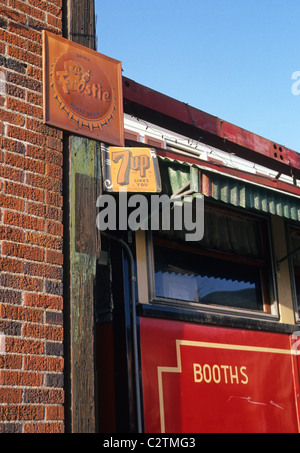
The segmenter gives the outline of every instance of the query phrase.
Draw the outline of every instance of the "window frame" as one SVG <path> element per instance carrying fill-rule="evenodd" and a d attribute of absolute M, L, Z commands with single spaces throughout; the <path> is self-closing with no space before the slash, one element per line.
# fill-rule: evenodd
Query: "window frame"
<path fill-rule="evenodd" d="M 262 281 L 262 296 L 264 301 L 266 291 L 268 291 L 269 299 L 269 311 L 264 311 L 247 309 L 220 305 L 214 305 L 202 304 L 198 302 L 185 301 L 176 299 L 157 297 L 155 293 L 155 276 L 154 259 L 153 236 L 151 231 L 143 232 L 145 239 L 145 248 L 143 254 L 144 258 L 142 267 L 137 262 L 138 274 L 142 272 L 142 278 L 139 279 L 143 282 L 142 295 L 140 303 L 182 311 L 229 315 L 251 319 L 257 319 L 275 321 L 279 321 L 279 314 L 277 292 L 271 235 L 270 222 L 269 216 L 258 214 L 242 210 L 239 208 L 225 206 L 213 201 L 206 201 L 206 204 L 217 207 L 227 212 L 235 212 L 241 216 L 263 221 L 266 229 L 263 233 L 264 246 L 268 249 L 270 256 L 268 261 L 265 265 L 269 284 L 267 289 Z M 230 253 L 215 251 L 208 251 L 207 249 L 198 247 L 197 253 L 208 254 L 217 258 L 229 258 Z M 243 257 L 239 256 L 239 259 L 248 264 L 255 261 L 260 261 L 259 259 Z M 192 249 L 193 245 L 189 244 L 184 247 Z M 230 258 L 237 262 L 232 253 Z M 174 237 L 173 244 L 178 245 Z"/>
<path fill-rule="evenodd" d="M 288 230 L 287 239 L 288 254 L 290 255 L 286 258 L 288 258 L 290 273 L 292 292 L 293 305 L 294 305 L 295 320 L 297 324 L 300 324 L 300 300 L 298 305 L 298 303 L 296 287 L 296 281 L 295 276 L 296 274 L 300 275 L 300 265 L 299 267 L 294 265 L 294 263 L 292 253 L 293 252 L 291 242 L 291 237 L 292 231 L 297 231 L 300 235 L 300 227 L 296 225 L 290 224 L 289 223 L 287 230 Z"/>

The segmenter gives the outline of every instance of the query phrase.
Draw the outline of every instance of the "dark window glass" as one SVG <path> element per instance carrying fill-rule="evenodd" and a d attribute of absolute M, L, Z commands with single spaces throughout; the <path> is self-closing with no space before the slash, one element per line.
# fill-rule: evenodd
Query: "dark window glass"
<path fill-rule="evenodd" d="M 260 269 L 243 263 L 236 263 L 201 255 L 188 253 L 159 246 L 154 246 L 155 270 L 155 292 L 157 297 L 173 299 L 194 302 L 211 305 L 217 305 L 256 310 L 262 310 L 263 306 L 262 291 Z"/>
<path fill-rule="evenodd" d="M 271 276 L 270 253 L 267 237 L 267 225 L 263 219 L 249 215 L 242 215 L 238 212 L 225 209 L 220 207 L 205 205 L 205 231 L 203 239 L 197 243 L 193 242 L 188 243 L 183 240 L 184 231 L 180 232 L 153 232 L 154 278 L 154 296 L 158 299 L 164 301 L 175 301 L 192 302 L 200 304 L 232 307 L 236 308 L 262 311 L 270 313 Z"/>
<path fill-rule="evenodd" d="M 292 229 L 290 233 L 290 251 L 293 252 L 291 256 L 294 268 L 294 272 L 295 290 L 296 294 L 295 294 L 297 306 L 298 308 L 298 314 L 300 317 L 300 230 L 294 229 Z"/>
<path fill-rule="evenodd" d="M 298 310 L 298 314 L 300 317 L 300 269 L 297 269 L 296 273 L 295 271 L 295 283 L 296 295 Z"/>

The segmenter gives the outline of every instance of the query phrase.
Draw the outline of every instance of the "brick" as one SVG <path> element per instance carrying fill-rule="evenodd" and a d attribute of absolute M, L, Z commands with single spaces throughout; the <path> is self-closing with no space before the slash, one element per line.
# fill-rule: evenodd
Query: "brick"
<path fill-rule="evenodd" d="M 41 56 L 39 56 L 15 46 L 9 45 L 8 48 L 8 55 L 11 57 L 16 59 L 16 60 L 25 62 L 40 67 L 42 66 L 42 60 Z"/>
<path fill-rule="evenodd" d="M 45 149 L 40 147 L 35 146 L 30 144 L 27 144 L 26 147 L 26 155 L 29 157 L 39 160 L 45 160 Z"/>
<path fill-rule="evenodd" d="M 30 171 L 40 173 L 44 173 L 44 167 L 45 169 L 44 163 L 27 157 L 24 157 L 23 155 L 7 152 L 5 154 L 5 163 L 8 165 Z"/>
<path fill-rule="evenodd" d="M 10 320 L 6 321 L 7 320 L 0 320 L 0 331 L 6 335 L 15 336 L 20 336 L 21 334 L 21 323 L 19 322 L 14 322 Z M 47 345 L 46 344 L 45 350 L 47 349 Z"/>
<path fill-rule="evenodd" d="M 24 214 L 21 214 L 17 212 L 9 211 L 5 211 L 4 213 L 3 220 L 4 224 L 18 226 L 27 229 L 35 230 L 39 231 L 43 231 L 44 227 L 44 220 L 40 218 Z"/>
<path fill-rule="evenodd" d="M 63 306 L 63 301 L 62 297 L 53 295 L 44 295 L 29 293 L 25 293 L 24 296 L 24 303 L 29 306 L 41 307 L 56 310 L 62 310 Z"/>
<path fill-rule="evenodd" d="M 46 124 L 43 124 L 42 129 L 42 133 L 47 136 L 62 140 L 63 138 L 63 134 L 62 130 L 60 130 Z"/>
<path fill-rule="evenodd" d="M 4 257 L 0 257 L 0 272 L 1 272 L 22 273 L 23 269 L 23 263 L 19 260 L 12 259 Z"/>
<path fill-rule="evenodd" d="M 24 13 L 24 14 L 32 16 L 37 18 L 41 20 L 44 20 L 44 12 L 31 6 L 27 5 L 28 4 L 23 2 L 25 1 L 13 0 L 9 0 L 9 6 L 13 7 L 16 10 L 18 10 Z"/>
<path fill-rule="evenodd" d="M 3 17 L 0 17 L 0 27 L 4 29 L 7 29 L 8 27 L 8 21 L 5 17 L 1 16 Z M 6 0 L 1 0 L 1 3 L 6 3 Z"/>
<path fill-rule="evenodd" d="M 35 261 L 43 261 L 44 257 L 44 250 L 40 248 L 32 246 L 26 245 L 22 245 L 11 242 L 8 242 L 4 241 L 2 245 L 2 251 L 3 255 L 13 256 L 16 257 L 25 259 L 29 259 Z"/>
<path fill-rule="evenodd" d="M 46 164 L 46 170 L 45 172 L 47 176 L 50 176 L 54 178 L 61 179 L 62 179 L 62 169 L 60 166 L 52 164 Z"/>
<path fill-rule="evenodd" d="M 63 358 L 44 357 L 32 356 L 28 356 L 24 357 L 24 370 L 47 371 L 58 372 L 62 372 L 64 363 Z"/>
<path fill-rule="evenodd" d="M 62 222 L 63 218 L 63 213 L 61 209 L 56 207 L 51 206 L 47 206 L 46 211 L 46 218 Z"/>
<path fill-rule="evenodd" d="M 27 65 L 26 63 L 19 62 L 19 61 L 13 58 L 9 58 L 2 55 L 0 55 L 0 66 L 2 66 L 6 68 L 20 73 L 20 74 L 24 74 L 26 73 Z M 9 80 L 7 77 L 7 81 L 9 82 Z M 1 14 L 1 10 L 0 12 Z"/>
<path fill-rule="evenodd" d="M 52 14 L 60 18 L 62 18 L 62 14 L 61 7 L 59 7 L 48 1 L 40 0 L 29 0 L 29 3 L 37 8 L 42 9 L 42 10 Z"/>
<path fill-rule="evenodd" d="M 30 29 L 33 29 L 41 32 L 43 29 L 48 30 L 49 28 L 45 22 L 32 17 L 28 16 L 27 24 Z"/>
<path fill-rule="evenodd" d="M 8 125 L 7 126 L 7 136 L 11 138 L 30 143 L 35 145 L 42 146 L 43 146 L 44 142 L 44 137 L 40 134 L 24 129 L 22 129 L 16 126 Z"/>
<path fill-rule="evenodd" d="M 16 46 L 18 46 L 25 49 L 27 48 L 27 40 L 23 38 L 18 36 L 11 33 L 2 28 L 0 28 L 0 40 L 4 41 L 8 44 L 12 44 Z"/>
<path fill-rule="evenodd" d="M 46 221 L 45 229 L 46 233 L 48 233 L 52 235 L 62 237 L 63 235 L 63 226 L 61 223 L 50 221 Z"/>
<path fill-rule="evenodd" d="M 64 420 L 64 410 L 63 406 L 50 406 L 46 407 L 46 420 Z"/>
<path fill-rule="evenodd" d="M 26 199 L 42 202 L 44 199 L 44 191 L 40 189 L 36 188 L 29 187 L 22 184 L 12 183 L 14 182 L 5 181 L 4 184 L 4 193 L 13 195 Z"/>
<path fill-rule="evenodd" d="M 18 36 L 21 36 L 28 39 L 33 40 L 36 42 L 41 43 L 42 39 L 41 34 L 33 29 L 29 29 L 29 28 L 20 24 L 14 22 L 10 22 L 8 26 L 8 31 Z"/>
<path fill-rule="evenodd" d="M 2 422 L 0 425 L 0 433 L 3 434 L 14 434 L 21 433 L 22 431 L 22 423 L 16 423 L 6 422 Z"/>
<path fill-rule="evenodd" d="M 59 140 L 51 136 L 48 136 L 46 142 L 46 146 L 54 150 L 58 151 L 62 151 L 62 144 L 61 140 Z"/>
<path fill-rule="evenodd" d="M 26 16 L 20 12 L 10 8 L 5 7 L 4 5 L 0 5 L 0 14 L 9 18 L 13 20 L 22 24 L 25 24 L 26 22 Z"/>
<path fill-rule="evenodd" d="M 62 312 L 50 311 L 46 311 L 46 317 L 45 322 L 48 324 L 63 325 L 63 314 Z"/>
<path fill-rule="evenodd" d="M 14 305 L 13 306 L 9 305 L 0 304 L 0 317 L 4 319 L 6 318 L 14 320 L 26 321 L 39 323 L 43 323 L 43 310 L 35 309 L 27 307 L 22 307 Z"/>
<path fill-rule="evenodd" d="M 21 292 L 7 289 L 0 289 L 0 302 L 7 303 L 16 304 L 20 304 L 21 302 Z"/>
<path fill-rule="evenodd" d="M 0 403 L 8 403 L 12 404 L 17 403 L 21 403 L 22 395 L 22 390 L 20 389 L 6 388 L 0 388 Z"/>
<path fill-rule="evenodd" d="M 55 191 L 61 193 L 62 191 L 62 181 L 48 176 L 44 176 L 31 173 L 27 173 L 26 176 L 26 183 L 31 186 L 39 188 L 42 188 L 51 191 Z"/>
<path fill-rule="evenodd" d="M 39 107 L 32 105 L 28 104 L 28 103 L 15 98 L 9 97 L 7 97 L 6 101 L 6 105 L 7 109 L 18 112 L 24 114 L 28 116 L 32 116 L 36 118 L 42 118 L 42 109 Z"/>
<path fill-rule="evenodd" d="M 59 267 L 50 265 L 42 264 L 31 262 L 24 262 L 23 266 L 23 270 L 25 275 L 38 276 L 53 279 L 59 279 L 61 280 L 63 276 L 63 271 L 62 267 Z"/>
<path fill-rule="evenodd" d="M 42 289 L 43 285 L 42 279 L 27 276 L 12 274 L 2 274 L 1 279 L 1 285 L 8 288 L 13 288 L 23 290 L 34 291 L 38 291 L 39 293 Z"/>
<path fill-rule="evenodd" d="M 23 230 L 16 228 L 15 228 L 8 226 L 0 225 L 0 234 L 1 240 L 3 240 L 8 239 L 9 241 L 18 242 L 24 242 L 25 235 Z"/>
<path fill-rule="evenodd" d="M 29 388 L 24 390 L 24 402 L 34 404 L 64 404 L 64 394 L 63 390 L 49 389 L 41 389 L 39 388 L 35 389 Z"/>
<path fill-rule="evenodd" d="M 27 65 L 24 64 L 22 65 L 19 63 L 21 65 L 19 73 L 12 72 L 8 71 L 6 81 L 17 86 L 26 88 L 30 90 L 42 93 L 42 76 L 39 81 L 35 75 L 37 73 L 37 69 L 32 68 L 32 69 L 28 68 L 27 72 L 27 76 L 23 76 L 26 71 Z M 22 68 L 23 66 L 23 70 L 21 70 Z M 1 65 L 1 59 L 0 62 Z"/>
<path fill-rule="evenodd" d="M 16 420 L 42 420 L 44 417 L 44 409 L 42 406 L 22 405 L 9 405 L 5 406 L 0 406 L 0 420 L 9 420 L 11 421 Z"/>
<path fill-rule="evenodd" d="M 28 116 L 26 116 L 25 127 L 30 130 L 37 132 L 42 133 L 42 121 Z"/>
<path fill-rule="evenodd" d="M 62 282 L 50 280 L 46 280 L 45 283 L 45 291 L 48 293 L 55 295 L 62 296 L 63 294 L 63 287 Z"/>
<path fill-rule="evenodd" d="M 26 433 L 56 433 L 64 433 L 64 423 L 52 422 L 44 423 L 38 422 L 40 423 L 24 423 L 24 428 L 23 432 Z"/>
<path fill-rule="evenodd" d="M 26 232 L 25 233 L 25 239 L 26 243 L 27 243 L 40 246 L 44 248 L 47 248 L 57 250 L 62 250 L 62 246 L 63 242 L 62 238 L 57 238 L 57 237 L 46 234 L 35 232 L 28 231 Z M 1 227 L 0 229 L 0 234 L 1 232 Z"/>
<path fill-rule="evenodd" d="M 26 94 L 25 89 L 23 88 L 21 88 L 15 85 L 9 84 L 7 84 L 6 89 L 6 91 L 7 95 L 15 97 L 21 99 L 25 100 Z"/>
<path fill-rule="evenodd" d="M 24 126 L 25 122 L 25 117 L 21 115 L 14 112 L 9 112 L 8 110 L 4 109 L 0 109 L 0 116 L 2 121 L 5 122 L 19 126 Z"/>
<path fill-rule="evenodd" d="M 34 324 L 26 323 L 23 327 L 22 334 L 27 337 L 37 338 L 41 338 L 51 340 L 58 340 L 62 341 L 63 339 L 63 330 L 61 327 L 53 326 L 36 325 Z"/>
<path fill-rule="evenodd" d="M 36 216 L 41 217 L 45 217 L 47 209 L 45 205 L 41 203 L 31 202 L 33 201 L 27 201 L 26 204 L 25 209 L 26 213 Z"/>
<path fill-rule="evenodd" d="M 27 43 L 27 50 L 32 53 L 34 53 L 38 55 L 42 55 L 42 46 L 39 44 L 30 40 Z"/>
<path fill-rule="evenodd" d="M 22 367 L 22 356 L 20 355 L 10 354 L 6 354 L 4 355 L 0 355 L 0 368 L 3 369 L 21 369 Z"/>
<path fill-rule="evenodd" d="M 4 55 L 6 52 L 6 47 L 5 43 L 0 42 L 0 54 Z M 3 100 L 1 101 L 2 105 L 4 103 Z"/>
<path fill-rule="evenodd" d="M 42 108 L 43 106 L 43 98 L 41 94 L 33 92 L 27 91 L 26 97 L 26 101 L 31 104 L 33 104 Z"/>
<path fill-rule="evenodd" d="M 45 197 L 45 203 L 56 207 L 62 207 L 63 203 L 63 196 L 55 192 L 51 192 L 47 191 Z"/>
<path fill-rule="evenodd" d="M 45 259 L 47 263 L 49 263 L 61 265 L 63 264 L 63 254 L 60 252 L 53 251 L 49 250 L 46 250 L 45 253 Z"/>
<path fill-rule="evenodd" d="M 22 371 L 0 370 L 0 385 L 17 386 L 41 386 L 43 383 L 43 374 L 41 373 L 28 372 Z M 0 414 L 0 420 L 3 419 Z M 0 413 L 1 415 L 1 410 Z"/>
<path fill-rule="evenodd" d="M 55 388 L 63 388 L 64 384 L 64 378 L 63 374 L 55 373 L 47 373 L 45 377 L 46 379 L 46 383 L 44 384 L 48 387 Z"/>
<path fill-rule="evenodd" d="M 0 147 L 4 150 L 6 150 L 21 154 L 25 154 L 25 150 L 26 148 L 24 144 L 22 142 L 5 137 L 1 136 L 3 137 L 0 137 Z"/>
<path fill-rule="evenodd" d="M 64 432 L 63 349 L 63 262 L 62 258 L 63 234 L 63 199 L 62 195 L 63 161 L 63 132 L 43 123 L 42 30 L 47 30 L 62 35 L 62 0 L 0 0 L 0 71 L 5 74 L 5 94 L 0 96 L 0 223 L 0 331 L 6 334 L 6 354 L 0 355 L 0 432 Z"/>
<path fill-rule="evenodd" d="M 23 180 L 23 171 L 18 169 L 15 169 L 6 165 L 1 165 L 0 163 L 0 177 L 17 182 L 22 182 Z"/>
<path fill-rule="evenodd" d="M 47 22 L 54 27 L 59 28 L 57 29 L 62 29 L 62 20 L 58 18 L 51 15 L 52 14 L 47 14 Z"/>
<path fill-rule="evenodd" d="M 28 64 L 27 71 L 27 76 L 33 78 L 31 87 L 28 89 L 32 89 L 35 91 L 42 92 L 41 88 L 42 86 L 42 69 L 29 65 Z M 35 90 L 33 87 L 35 85 Z M 34 84 L 34 81 L 35 82 L 37 83 Z"/>
<path fill-rule="evenodd" d="M 44 149 L 45 157 L 45 161 L 51 163 L 53 163 L 62 167 L 63 163 L 63 157 L 62 153 L 52 150 L 49 148 L 45 147 Z"/>
<path fill-rule="evenodd" d="M 46 355 L 57 356 L 63 356 L 64 354 L 64 347 L 62 343 L 54 342 L 50 341 L 46 341 L 45 344 L 45 353 Z"/>
<path fill-rule="evenodd" d="M 61 8 L 63 3 L 63 0 L 52 0 L 52 3 Z"/>
<path fill-rule="evenodd" d="M 24 202 L 22 199 L 10 196 L 6 196 L 6 195 L 0 193 L 0 207 L 2 207 L 7 208 L 12 210 L 23 211 L 24 209 Z M 1 238 L 2 240 L 2 236 L 0 236 Z"/>
<path fill-rule="evenodd" d="M 7 337 L 6 340 L 6 352 L 25 354 L 43 354 L 44 350 L 44 348 L 43 341 L 37 340 L 33 340 L 21 338 L 11 337 Z"/>

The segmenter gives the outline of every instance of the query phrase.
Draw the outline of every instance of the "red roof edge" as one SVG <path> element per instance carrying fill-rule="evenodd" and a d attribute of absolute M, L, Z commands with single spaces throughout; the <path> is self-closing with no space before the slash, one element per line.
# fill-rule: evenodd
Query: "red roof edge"
<path fill-rule="evenodd" d="M 225 150 L 258 164 L 263 165 L 271 169 L 300 179 L 300 154 L 284 146 L 241 128 L 170 97 L 137 83 L 130 79 L 123 77 L 123 88 L 124 110 L 126 112 L 148 120 L 163 127 L 163 122 L 167 123 L 167 128 L 182 134 L 186 133 L 199 138 L 202 142 L 221 147 Z"/>

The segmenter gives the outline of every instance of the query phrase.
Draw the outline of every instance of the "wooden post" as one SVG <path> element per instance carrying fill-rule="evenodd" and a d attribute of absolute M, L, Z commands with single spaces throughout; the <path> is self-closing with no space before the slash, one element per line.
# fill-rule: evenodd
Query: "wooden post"
<path fill-rule="evenodd" d="M 96 271 L 96 261 L 100 251 L 100 234 L 96 226 L 96 199 L 101 193 L 100 181 L 101 175 L 100 144 L 89 139 L 73 136 L 70 141 L 70 241 L 70 356 L 71 390 L 70 394 L 71 414 L 71 430 L 75 433 L 92 433 L 97 431 L 96 413 L 95 354 L 95 295 L 97 290 Z"/>
<path fill-rule="evenodd" d="M 68 265 L 67 277 L 64 285 L 68 284 L 68 288 L 65 292 L 68 296 L 69 301 L 65 300 L 66 323 L 68 343 L 66 354 L 68 376 L 66 380 L 68 387 L 68 404 L 70 411 L 69 431 L 73 433 L 92 433 L 97 432 L 96 410 L 95 359 L 95 317 L 96 257 L 99 252 L 100 238 L 96 226 L 96 201 L 100 187 L 100 145 L 94 141 L 80 137 L 72 137 L 65 133 L 65 184 L 66 190 L 65 203 L 69 206 L 64 209 L 69 212 L 67 218 L 68 230 L 64 237 L 69 239 L 66 249 L 68 256 L 65 261 Z M 95 50 L 95 15 L 94 0 L 68 0 L 64 5 L 64 37 L 75 42 Z"/>
<path fill-rule="evenodd" d="M 95 13 L 94 0 L 68 0 L 67 5 L 68 9 L 67 14 L 66 29 L 65 34 L 67 38 L 73 41 L 90 48 L 91 49 L 96 50 L 96 40 L 95 17 Z"/>

